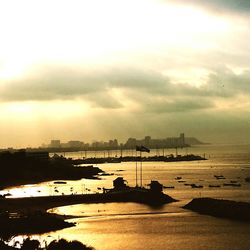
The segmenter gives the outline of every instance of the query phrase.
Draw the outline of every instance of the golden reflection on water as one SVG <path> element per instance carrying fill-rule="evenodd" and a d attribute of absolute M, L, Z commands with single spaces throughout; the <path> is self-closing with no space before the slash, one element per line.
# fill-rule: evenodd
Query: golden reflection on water
<path fill-rule="evenodd" d="M 59 180 L 67 183 L 65 184 L 57 184 L 53 181 L 49 182 L 44 182 L 39 184 L 35 184 L 23 185 L 18 187 L 10 188 L 0 191 L 0 195 L 9 194 L 8 198 L 18 198 L 23 197 L 42 196 L 60 195 L 81 194 L 86 194 L 93 193 L 102 192 L 102 187 L 111 188 L 112 186 L 112 181 L 109 177 L 110 180 L 105 181 L 105 180 L 100 183 L 100 180 L 92 179 L 84 179 L 76 181 Z"/>
<path fill-rule="evenodd" d="M 49 234 L 53 240 L 59 237 L 64 237 L 71 240 L 77 239 L 86 244 L 94 246 L 97 250 L 130 249 L 136 249 L 140 250 L 149 249 L 235 249 L 231 247 L 236 245 L 239 249 L 249 249 L 250 240 L 248 236 L 250 232 L 250 225 L 242 223 L 205 216 L 190 212 L 180 208 L 175 212 L 171 212 L 175 208 L 169 208 L 170 212 L 160 214 L 122 215 L 93 217 L 70 220 L 77 222 L 76 227 L 66 229 L 48 234 L 44 234 L 42 237 L 46 238 Z M 112 206 L 119 206 L 115 209 L 129 210 L 133 211 L 133 204 L 114 204 Z M 135 213 L 139 210 L 150 210 L 142 205 L 142 207 L 136 205 L 135 209 Z M 168 210 L 168 206 L 166 206 L 165 210 Z"/>
<path fill-rule="evenodd" d="M 60 207 L 53 210 L 62 214 L 81 216 L 72 220 L 77 223 L 75 227 L 65 229 L 37 236 L 40 239 L 49 241 L 62 237 L 73 240 L 77 239 L 86 244 L 94 246 L 97 250 L 136 249 L 140 250 L 149 249 L 216 249 L 249 249 L 250 243 L 250 228 L 249 224 L 220 219 L 209 216 L 204 216 L 184 210 L 182 206 L 194 197 L 211 197 L 246 201 L 250 201 L 250 183 L 245 182 L 245 177 L 250 175 L 249 153 L 242 155 L 232 155 L 226 157 L 220 149 L 217 159 L 212 157 L 208 161 L 196 162 L 185 162 L 167 163 L 159 162 L 143 163 L 144 169 L 144 184 L 149 183 L 151 179 L 158 180 L 166 186 L 174 186 L 174 189 L 165 189 L 164 192 L 182 201 L 170 204 L 158 209 L 153 209 L 147 206 L 133 203 L 88 204 Z M 118 176 L 123 176 L 131 187 L 135 184 L 135 163 L 121 163 L 119 164 L 104 164 L 99 166 L 113 176 L 103 176 L 101 180 L 89 180 L 69 181 L 64 185 L 54 184 L 54 182 L 47 182 L 35 185 L 26 185 L 19 188 L 4 190 L 5 194 L 8 191 L 17 197 L 32 195 L 56 195 L 87 192 L 99 192 L 102 187 L 108 188 L 112 186 L 112 181 Z M 194 183 L 204 185 L 203 189 L 194 189 L 179 182 L 176 177 L 181 176 L 185 183 Z M 236 181 L 242 185 L 239 187 L 225 187 L 222 183 Z M 225 175 L 226 180 L 217 180 L 213 175 Z M 209 188 L 209 184 L 220 184 L 220 188 Z M 211 156 L 215 152 L 211 150 Z M 234 148 L 232 152 L 238 149 Z"/>

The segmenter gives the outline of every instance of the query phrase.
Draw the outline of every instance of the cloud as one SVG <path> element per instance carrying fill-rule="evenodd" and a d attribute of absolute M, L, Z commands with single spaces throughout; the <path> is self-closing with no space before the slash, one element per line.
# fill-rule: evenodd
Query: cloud
<path fill-rule="evenodd" d="M 224 69 L 226 70 L 216 72 L 211 74 L 210 73 L 209 79 L 204 89 L 205 89 L 205 93 L 210 93 L 214 95 L 214 96 L 227 97 L 233 97 L 237 95 L 249 95 L 250 93 L 250 71 L 247 70 L 241 73 L 242 74 L 237 74 L 232 71 L 228 69 Z"/>
<path fill-rule="evenodd" d="M 179 112 L 187 112 L 205 109 L 210 109 L 214 107 L 217 100 L 222 98 L 226 101 L 233 99 L 240 95 L 250 95 L 250 71 L 245 71 L 241 74 L 236 74 L 227 68 L 215 71 L 209 74 L 206 84 L 197 87 L 193 85 L 182 83 L 174 84 L 169 77 L 164 76 L 159 72 L 143 70 L 132 68 L 113 68 L 92 71 L 71 69 L 66 67 L 56 68 L 52 67 L 40 70 L 29 75 L 21 79 L 2 83 L 0 90 L 1 102 L 22 101 L 42 101 L 65 100 L 81 100 L 90 104 L 92 108 L 114 109 L 125 108 L 133 110 L 133 104 L 136 112 L 164 113 Z"/>
<path fill-rule="evenodd" d="M 249 13 L 250 11 L 250 2 L 247 0 L 237 0 L 239 1 L 231 0 L 208 0 L 210 1 L 204 0 L 193 0 L 185 1 L 175 0 L 176 3 L 192 5 L 198 6 L 206 9 L 210 9 L 213 11 L 219 12 L 224 11 L 236 12 L 245 13 Z M 165 1 L 168 2 L 170 1 Z"/>
<path fill-rule="evenodd" d="M 173 136 L 182 131 L 189 135 L 193 135 L 205 141 L 222 141 L 248 139 L 243 138 L 242 133 L 249 134 L 249 111 L 250 104 L 249 100 L 250 94 L 250 71 L 244 71 L 240 75 L 225 67 L 213 71 L 207 77 L 207 82 L 199 87 L 181 82 L 177 84 L 172 82 L 171 78 L 167 77 L 156 71 L 135 68 L 121 67 L 116 67 L 99 70 L 74 69 L 66 67 L 46 67 L 30 74 L 25 77 L 7 82 L 1 82 L 0 87 L 1 107 L 14 102 L 21 106 L 23 101 L 25 106 L 27 101 L 36 101 L 39 108 L 33 107 L 34 113 L 29 113 L 27 117 L 18 118 L 10 112 L 8 119 L 1 120 L 1 131 L 8 129 L 14 130 L 17 123 L 19 134 L 25 138 L 29 136 L 26 127 L 35 134 L 38 128 L 41 134 L 48 134 L 46 141 L 53 137 L 69 140 L 73 138 L 82 139 L 77 137 L 81 133 L 84 137 L 84 141 L 95 139 L 121 138 L 125 141 L 127 137 L 142 137 L 148 134 L 154 137 Z M 81 105 L 81 101 L 89 103 L 88 108 L 76 110 L 74 115 L 70 115 L 74 109 Z M 67 109 L 67 100 L 71 100 L 74 105 Z M 63 119 L 55 119 L 58 115 L 63 110 Z M 59 107 L 53 109 L 53 103 L 60 103 Z M 89 125 L 82 133 L 82 128 L 86 125 L 87 120 Z M 245 97 L 241 106 L 241 96 Z M 10 122 L 10 117 L 14 120 L 19 122 Z M 60 105 L 65 103 L 65 110 Z M 72 131 L 66 135 L 64 131 Z M 53 112 L 47 110 L 50 106 Z M 49 135 L 47 131 L 53 131 Z"/>
<path fill-rule="evenodd" d="M 203 100 L 200 98 L 195 99 L 187 98 L 182 98 L 179 100 L 180 99 L 175 99 L 172 101 L 164 101 L 151 103 L 151 105 L 146 106 L 145 109 L 154 113 L 172 113 L 181 112 L 185 113 L 191 111 L 206 109 L 214 107 L 213 103 L 209 100 L 205 99 Z"/>
<path fill-rule="evenodd" d="M 1 83 L 0 94 L 0 101 L 28 101 L 33 100 L 37 101 L 56 100 L 65 100 L 77 98 L 81 98 L 89 101 L 94 102 L 98 105 L 102 105 L 105 107 L 112 106 L 111 103 L 115 106 L 119 106 L 119 100 L 111 99 L 115 97 L 111 95 L 112 89 L 120 89 L 125 91 L 142 92 L 158 93 L 167 92 L 167 86 L 169 86 L 169 80 L 156 73 L 139 70 L 124 68 L 117 68 L 102 70 L 94 70 L 90 71 L 84 70 L 73 70 L 67 67 L 56 67 L 47 68 L 45 67 L 22 78 L 17 80 L 11 80 Z"/>

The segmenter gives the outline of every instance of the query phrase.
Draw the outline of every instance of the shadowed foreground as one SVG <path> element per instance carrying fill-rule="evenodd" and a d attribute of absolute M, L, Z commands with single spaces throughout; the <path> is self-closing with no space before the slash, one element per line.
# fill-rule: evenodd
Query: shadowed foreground
<path fill-rule="evenodd" d="M 25 234 L 32 234 L 37 233 L 39 234 L 47 232 L 54 231 L 68 227 L 74 226 L 75 224 L 64 221 L 64 217 L 53 214 L 38 212 L 28 213 L 24 214 L 20 213 L 6 213 L 8 212 L 0 214 L 0 238 L 7 240 L 16 235 Z"/>
<path fill-rule="evenodd" d="M 57 241 L 55 240 L 50 243 L 50 244 L 43 247 L 40 246 L 40 242 L 36 240 L 31 240 L 28 238 L 21 244 L 21 248 L 18 248 L 6 245 L 3 241 L 0 241 L 0 249 L 3 250 L 13 250 L 17 249 L 26 250 L 94 250 L 94 248 L 85 245 L 78 241 L 68 241 L 64 239 L 61 239 Z"/>

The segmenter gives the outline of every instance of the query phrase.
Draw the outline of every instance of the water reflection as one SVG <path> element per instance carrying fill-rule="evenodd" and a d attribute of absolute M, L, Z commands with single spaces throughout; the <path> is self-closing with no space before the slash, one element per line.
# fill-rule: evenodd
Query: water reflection
<path fill-rule="evenodd" d="M 174 189 L 167 189 L 163 191 L 175 198 L 180 200 L 180 202 L 169 204 L 157 210 L 153 210 L 148 206 L 132 203 L 86 204 L 55 208 L 54 211 L 63 214 L 73 214 L 81 217 L 72 220 L 78 223 L 76 227 L 38 236 L 42 239 L 64 237 L 71 240 L 77 239 L 100 250 L 117 249 L 235 249 L 249 249 L 250 243 L 250 226 L 247 224 L 201 215 L 182 209 L 182 206 L 195 197 L 208 197 L 229 199 L 233 200 L 250 201 L 250 184 L 245 181 L 246 176 L 250 176 L 250 147 L 236 148 L 215 148 L 211 146 L 192 149 L 210 155 L 209 161 L 193 162 L 174 162 L 170 163 L 156 162 L 144 162 L 144 177 L 143 184 L 145 185 L 152 180 L 157 180 L 165 186 L 174 186 Z M 111 188 L 113 179 L 119 176 L 124 177 L 130 186 L 135 186 L 135 163 L 128 162 L 116 164 L 103 164 L 99 166 L 105 171 L 115 175 L 107 176 L 102 176 L 100 180 L 90 180 L 84 179 L 76 181 L 60 180 L 68 182 L 64 184 L 56 184 L 52 182 L 47 182 L 35 185 L 27 185 L 0 192 L 10 192 L 13 196 L 58 195 L 74 193 L 95 192 L 101 192 L 102 187 Z M 224 183 L 232 182 L 240 183 L 240 187 L 223 186 Z M 203 185 L 203 188 L 196 189 L 184 184 L 192 184 Z M 219 179 L 214 176 L 224 175 L 225 179 Z M 212 188 L 208 185 L 221 186 Z"/>
<path fill-rule="evenodd" d="M 228 165 L 224 165 L 219 162 L 209 161 L 173 163 L 155 162 L 145 162 L 143 165 L 143 184 L 146 185 L 152 180 L 157 180 L 165 186 L 168 187 L 175 187 L 172 189 L 165 189 L 164 192 L 168 193 L 173 197 L 178 199 L 209 196 L 217 198 L 234 198 L 245 200 L 249 198 L 250 183 L 245 181 L 246 176 L 250 176 L 250 171 L 249 164 Z M 53 181 L 32 185 L 25 185 L 17 188 L 7 189 L 0 192 L 0 194 L 10 193 L 14 197 L 36 196 L 51 195 L 78 194 L 102 192 L 102 187 L 111 188 L 113 184 L 112 181 L 118 176 L 122 176 L 128 181 L 128 185 L 133 186 L 135 185 L 135 165 L 132 161 L 125 163 L 103 164 L 99 166 L 105 171 L 115 175 L 107 176 L 100 176 L 100 180 L 96 179 L 83 179 L 76 181 L 61 180 L 63 184 L 54 183 Z M 241 185 L 236 187 L 228 186 L 224 186 L 224 184 L 232 182 Z M 192 188 L 189 184 L 194 184 L 203 186 L 203 188 L 197 189 Z M 224 175 L 225 179 L 219 179 L 214 176 Z M 215 187 L 211 188 L 211 186 L 219 186 Z M 176 178 L 181 176 L 181 179 Z"/>

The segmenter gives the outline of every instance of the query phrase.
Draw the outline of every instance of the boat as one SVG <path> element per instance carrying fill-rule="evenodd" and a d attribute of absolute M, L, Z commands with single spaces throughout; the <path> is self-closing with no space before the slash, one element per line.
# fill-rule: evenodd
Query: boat
<path fill-rule="evenodd" d="M 239 183 L 224 183 L 223 186 L 230 186 L 235 187 L 239 187 L 242 185 Z"/>
<path fill-rule="evenodd" d="M 209 187 L 213 188 L 217 188 L 222 186 L 220 185 L 211 185 L 210 183 Z"/>
<path fill-rule="evenodd" d="M 201 185 L 191 184 L 191 187 L 194 188 L 203 188 L 203 185 Z"/>
<path fill-rule="evenodd" d="M 54 184 L 67 184 L 67 182 L 65 181 L 55 181 Z"/>
<path fill-rule="evenodd" d="M 245 180 L 246 182 L 250 182 L 250 177 L 246 177 Z"/>
<path fill-rule="evenodd" d="M 183 178 L 179 176 L 174 179 L 176 180 L 181 180 Z"/>
<path fill-rule="evenodd" d="M 222 175 L 215 175 L 213 176 L 217 179 L 224 179 L 226 178 Z"/>

